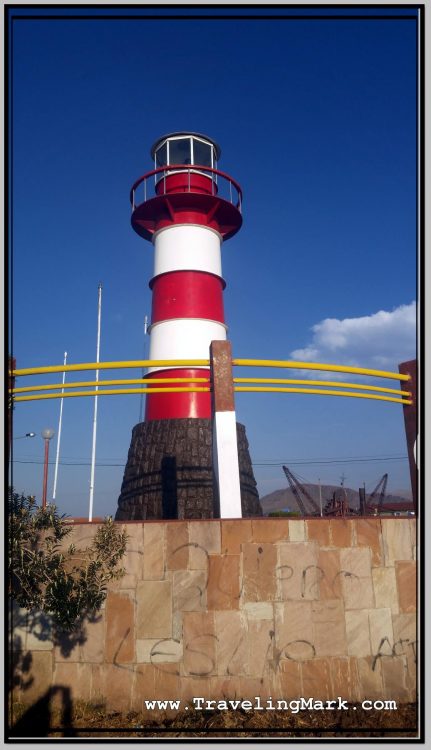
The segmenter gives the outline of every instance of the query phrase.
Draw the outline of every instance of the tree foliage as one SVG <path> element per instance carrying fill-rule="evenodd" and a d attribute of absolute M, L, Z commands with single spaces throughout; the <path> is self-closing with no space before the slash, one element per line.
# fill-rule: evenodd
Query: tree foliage
<path fill-rule="evenodd" d="M 10 487 L 8 500 L 9 506 L 8 550 L 9 574 L 9 594 L 20 606 L 30 610 L 39 610 L 50 616 L 55 624 L 65 631 L 75 631 L 86 617 L 91 617 L 99 610 L 107 595 L 107 585 L 110 580 L 121 578 L 126 572 L 119 565 L 126 551 L 127 534 L 117 528 L 109 516 L 99 527 L 90 546 L 79 550 L 73 544 L 67 545 L 66 539 L 73 531 L 73 527 L 67 523 L 64 515 L 60 516 L 55 505 L 49 505 L 44 509 L 36 505 L 35 498 L 16 493 Z"/>

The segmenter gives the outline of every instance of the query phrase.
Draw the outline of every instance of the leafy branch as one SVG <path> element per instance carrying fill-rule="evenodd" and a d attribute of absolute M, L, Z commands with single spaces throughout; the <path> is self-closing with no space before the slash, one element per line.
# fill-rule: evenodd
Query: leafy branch
<path fill-rule="evenodd" d="M 126 550 L 127 534 L 116 527 L 111 517 L 107 517 L 97 530 L 91 545 L 83 549 L 77 549 L 73 544 L 67 545 L 66 539 L 74 530 L 57 511 L 56 505 L 49 505 L 44 509 L 37 506 L 34 497 L 21 495 L 9 488 L 8 507 L 9 512 L 8 545 L 9 580 L 8 585 L 9 594 L 22 608 L 39 610 L 50 616 L 55 624 L 65 631 L 72 631 L 78 629 L 85 618 L 93 616 L 101 607 L 107 596 L 107 585 L 111 580 L 121 578 L 126 572 L 120 565 Z"/>

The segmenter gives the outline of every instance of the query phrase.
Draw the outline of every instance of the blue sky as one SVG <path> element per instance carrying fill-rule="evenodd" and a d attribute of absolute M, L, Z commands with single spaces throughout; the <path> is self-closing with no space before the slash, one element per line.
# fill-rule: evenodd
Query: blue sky
<path fill-rule="evenodd" d="M 66 350 L 69 363 L 95 361 L 98 282 L 103 284 L 101 361 L 139 359 L 144 353 L 143 322 L 151 307 L 152 246 L 134 234 L 130 224 L 129 190 L 134 180 L 152 167 L 148 149 L 163 133 L 187 129 L 208 134 L 222 146 L 219 167 L 240 182 L 244 193 L 244 227 L 223 248 L 224 302 L 234 357 L 309 360 L 397 370 L 398 363 L 415 357 L 416 243 L 416 22 L 411 20 L 170 20 L 161 20 L 14 20 L 12 50 L 13 348 L 18 367 L 61 364 Z M 390 490 L 410 487 L 402 407 L 384 402 L 302 395 L 236 394 L 237 419 L 246 425 L 260 496 L 286 485 L 281 462 L 309 481 L 338 483 L 343 472 L 347 486 L 372 488 L 387 470 Z M 132 427 L 139 421 L 140 396 L 100 397 L 94 515 L 115 513 Z M 93 399 L 65 399 L 57 499 L 62 512 L 85 516 L 88 506 L 93 410 Z M 59 400 L 17 404 L 14 415 L 16 437 L 34 430 L 38 437 L 14 441 L 14 483 L 17 490 L 41 496 L 43 448 L 40 432 L 46 425 L 58 429 Z M 44 376 L 31 382 L 61 382 L 59 376 Z"/>

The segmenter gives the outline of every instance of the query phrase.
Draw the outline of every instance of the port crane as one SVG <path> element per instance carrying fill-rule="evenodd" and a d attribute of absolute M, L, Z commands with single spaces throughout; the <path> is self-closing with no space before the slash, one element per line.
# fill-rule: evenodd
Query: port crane
<path fill-rule="evenodd" d="M 375 488 L 369 496 L 367 506 L 368 510 L 373 510 L 377 509 L 379 513 L 382 509 L 385 496 L 388 478 L 388 474 L 386 472 L 381 478 Z M 373 502 L 378 494 L 377 504 L 373 504 Z"/>
<path fill-rule="evenodd" d="M 303 516 L 310 515 L 320 515 L 320 510 L 317 504 L 310 494 L 294 474 L 290 471 L 288 467 L 283 465 L 283 469 L 291 489 L 297 501 L 299 507 Z M 311 512 L 306 509 L 302 496 L 305 498 L 312 507 L 313 511 Z"/>

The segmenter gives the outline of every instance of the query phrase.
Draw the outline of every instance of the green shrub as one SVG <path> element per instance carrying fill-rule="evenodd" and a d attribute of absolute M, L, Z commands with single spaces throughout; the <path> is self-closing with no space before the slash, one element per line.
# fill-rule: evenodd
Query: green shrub
<path fill-rule="evenodd" d="M 34 497 L 20 495 L 9 488 L 8 507 L 8 594 L 20 606 L 30 610 L 38 610 L 51 617 L 54 623 L 65 631 L 72 631 L 78 628 L 86 617 L 91 617 L 99 610 L 107 595 L 107 585 L 110 580 L 122 577 L 126 573 L 119 565 L 126 551 L 127 535 L 115 526 L 111 517 L 107 517 L 97 530 L 91 545 L 82 550 L 71 544 L 67 547 L 63 540 L 73 532 L 73 527 L 65 521 L 65 516 L 60 516 L 55 505 L 49 505 L 44 509 L 37 506 Z"/>

